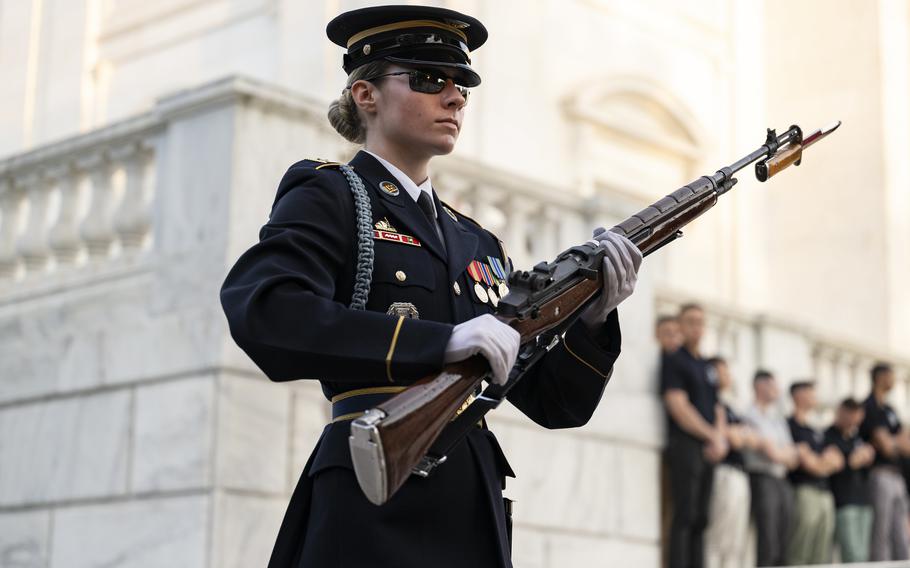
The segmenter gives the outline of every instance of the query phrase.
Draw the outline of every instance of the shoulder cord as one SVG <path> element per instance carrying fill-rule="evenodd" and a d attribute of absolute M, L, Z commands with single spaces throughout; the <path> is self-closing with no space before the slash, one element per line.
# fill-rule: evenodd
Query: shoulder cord
<path fill-rule="evenodd" d="M 338 167 L 346 177 L 353 195 L 355 208 L 355 219 L 357 234 L 357 258 L 354 289 L 350 305 L 350 309 L 363 310 L 366 304 L 370 289 L 374 260 L 371 202 L 361 179 L 348 164 L 342 164 Z"/>

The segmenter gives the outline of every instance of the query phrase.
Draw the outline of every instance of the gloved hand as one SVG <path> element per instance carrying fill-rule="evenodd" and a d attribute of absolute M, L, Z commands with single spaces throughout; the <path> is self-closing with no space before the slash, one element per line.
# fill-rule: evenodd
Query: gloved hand
<path fill-rule="evenodd" d="M 603 262 L 603 289 L 598 298 L 579 316 L 591 329 L 603 323 L 611 311 L 632 294 L 637 280 L 637 273 L 643 257 L 639 249 L 627 238 L 600 227 L 594 230 L 592 241 L 596 241 L 604 246 L 606 251 Z"/>
<path fill-rule="evenodd" d="M 473 355 L 480 353 L 487 359 L 493 372 L 492 382 L 498 385 L 506 384 L 510 371 L 516 360 L 520 345 L 520 334 L 515 330 L 490 314 L 485 314 L 455 326 L 445 350 L 444 362 L 449 363 L 466 359 Z"/>

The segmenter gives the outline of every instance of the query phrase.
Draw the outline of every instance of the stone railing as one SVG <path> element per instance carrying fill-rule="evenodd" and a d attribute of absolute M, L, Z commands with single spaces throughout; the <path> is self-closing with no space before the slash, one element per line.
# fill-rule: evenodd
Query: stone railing
<path fill-rule="evenodd" d="M 869 395 L 871 384 L 870 370 L 876 362 L 883 361 L 892 365 L 895 370 L 896 380 L 894 388 L 890 395 L 891 403 L 906 422 L 910 417 L 910 361 L 895 358 L 889 354 L 855 345 L 845 341 L 832 340 L 819 336 L 810 337 L 812 344 L 812 363 L 814 371 L 812 377 L 817 383 L 820 402 L 830 408 L 835 407 L 843 397 L 852 396 L 861 400 Z"/>
<path fill-rule="evenodd" d="M 26 285 L 30 287 L 66 279 L 83 271 L 92 271 L 131 262 L 151 246 L 152 212 L 155 189 L 156 146 L 163 124 L 151 116 L 145 116 L 0 161 L 0 292 Z"/>
<path fill-rule="evenodd" d="M 483 226 L 499 236 L 508 247 L 508 252 L 516 266 L 528 266 L 542 259 L 548 259 L 575 242 L 580 242 L 588 238 L 593 227 L 611 220 L 619 222 L 619 213 L 597 198 L 580 198 L 567 188 L 555 186 L 530 178 L 525 178 L 463 158 L 449 157 L 433 163 L 433 184 L 441 190 L 442 198 L 463 213 L 474 218 Z"/>

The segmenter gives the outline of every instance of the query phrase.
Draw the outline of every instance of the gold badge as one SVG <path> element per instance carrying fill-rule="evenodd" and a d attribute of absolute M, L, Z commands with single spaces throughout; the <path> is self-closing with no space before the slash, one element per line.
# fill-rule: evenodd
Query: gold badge
<path fill-rule="evenodd" d="M 390 223 L 386 217 L 384 217 L 375 223 L 375 229 L 380 231 L 398 233 L 397 229 Z"/>
<path fill-rule="evenodd" d="M 388 181 L 384 181 L 379 184 L 381 189 L 386 193 L 392 196 L 397 196 L 400 192 L 398 187 L 393 183 Z"/>
<path fill-rule="evenodd" d="M 458 222 L 458 218 L 456 216 L 453 211 L 446 206 L 443 206 L 443 208 L 447 214 L 451 217 L 453 221 Z"/>
<path fill-rule="evenodd" d="M 393 316 L 399 317 L 397 316 L 413 319 L 419 319 L 419 314 L 415 304 L 404 302 L 393 302 L 387 310 L 387 314 Z"/>

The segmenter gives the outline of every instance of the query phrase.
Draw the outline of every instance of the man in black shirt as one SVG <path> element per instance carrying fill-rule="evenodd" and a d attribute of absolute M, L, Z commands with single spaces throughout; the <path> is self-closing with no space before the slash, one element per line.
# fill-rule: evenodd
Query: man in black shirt
<path fill-rule="evenodd" d="M 885 402 L 888 393 L 893 387 L 895 378 L 893 370 L 888 364 L 878 363 L 872 369 L 872 392 L 864 404 L 865 417 L 859 432 L 864 440 L 872 444 L 876 452 L 874 464 L 870 473 L 869 488 L 874 514 L 870 550 L 870 560 L 905 560 L 910 556 L 906 526 L 908 511 L 908 496 L 900 468 L 902 456 L 910 456 L 910 437 L 907 430 L 903 428 L 892 407 Z"/>
<path fill-rule="evenodd" d="M 812 382 L 796 382 L 791 385 L 790 392 L 795 411 L 788 421 L 791 433 L 799 458 L 799 466 L 789 474 L 794 488 L 795 500 L 793 528 L 787 550 L 787 564 L 792 565 L 820 564 L 831 562 L 835 518 L 834 501 L 829 489 L 828 477 L 843 468 L 844 460 L 839 450 L 833 446 L 826 447 L 823 434 L 808 425 L 809 416 L 816 406 L 814 387 Z"/>
<path fill-rule="evenodd" d="M 673 353 L 679 349 L 683 341 L 677 317 L 665 315 L 658 318 L 655 325 L 655 337 L 660 347 L 662 354 L 669 354 Z"/>
<path fill-rule="evenodd" d="M 699 347 L 704 331 L 704 312 L 698 305 L 682 306 L 678 319 L 685 345 L 674 353 L 663 357 L 661 367 L 661 391 L 668 415 L 668 437 L 667 460 L 670 468 L 673 516 L 670 533 L 669 568 L 701 568 L 704 563 L 704 548 L 703 535 L 707 522 L 708 510 L 713 474 L 713 464 L 726 457 L 727 443 L 721 429 L 715 426 L 719 410 L 717 404 L 716 377 L 700 354 Z"/>
<path fill-rule="evenodd" d="M 863 406 L 852 398 L 847 398 L 838 407 L 834 423 L 825 433 L 825 443 L 841 450 L 846 467 L 830 477 L 829 482 L 836 506 L 835 538 L 840 550 L 841 562 L 864 562 L 868 560 L 872 520 L 872 510 L 869 498 L 867 468 L 874 459 L 875 452 L 871 446 L 863 442 L 859 436 L 858 429 L 864 418 Z"/>

